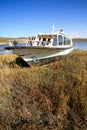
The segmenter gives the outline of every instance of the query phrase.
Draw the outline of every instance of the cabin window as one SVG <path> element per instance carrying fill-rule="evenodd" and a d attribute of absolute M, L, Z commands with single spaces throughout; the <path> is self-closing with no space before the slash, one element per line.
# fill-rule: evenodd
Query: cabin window
<path fill-rule="evenodd" d="M 47 43 L 45 44 L 49 45 L 50 41 L 50 38 L 46 39 L 46 41 Z"/>
<path fill-rule="evenodd" d="M 39 38 L 39 42 L 41 39 L 42 38 Z"/>
<path fill-rule="evenodd" d="M 53 46 L 57 46 L 57 38 L 54 38 L 53 42 Z"/>
<path fill-rule="evenodd" d="M 68 39 L 64 37 L 64 45 L 70 45 L 71 41 Z"/>
<path fill-rule="evenodd" d="M 43 38 L 43 41 L 46 41 L 46 38 Z"/>
<path fill-rule="evenodd" d="M 59 44 L 60 45 L 62 45 L 62 36 L 60 35 L 58 36 Z"/>
<path fill-rule="evenodd" d="M 50 42 L 50 39 L 48 39 L 48 42 Z"/>

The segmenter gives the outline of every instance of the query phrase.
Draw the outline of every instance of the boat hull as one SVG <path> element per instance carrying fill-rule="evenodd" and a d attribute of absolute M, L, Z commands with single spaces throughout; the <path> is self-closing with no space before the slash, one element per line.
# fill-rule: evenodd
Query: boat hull
<path fill-rule="evenodd" d="M 56 48 L 52 47 L 48 48 L 50 47 L 9 47 L 8 49 L 12 50 L 13 54 L 15 54 L 19 56 L 31 66 L 34 65 L 40 65 L 45 64 L 56 60 L 60 57 L 58 56 L 63 56 L 69 54 L 73 49 L 72 45 L 70 48 L 70 46 L 68 47 L 54 47 Z"/>

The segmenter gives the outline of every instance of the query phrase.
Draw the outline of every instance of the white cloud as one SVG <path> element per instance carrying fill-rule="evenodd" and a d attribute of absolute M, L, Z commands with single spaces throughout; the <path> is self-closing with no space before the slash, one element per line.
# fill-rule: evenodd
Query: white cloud
<path fill-rule="evenodd" d="M 86 25 L 84 24 L 74 24 L 76 25 L 72 25 L 71 30 L 72 28 L 72 31 L 70 35 L 72 38 L 87 38 L 87 34 Z"/>
<path fill-rule="evenodd" d="M 70 36 L 70 37 L 75 38 L 81 37 L 79 33 L 80 32 L 73 32 L 75 33 L 71 33 Z"/>
<path fill-rule="evenodd" d="M 70 34 L 70 37 L 73 38 L 87 38 L 87 31 L 83 31 L 85 32 L 74 32 Z"/>

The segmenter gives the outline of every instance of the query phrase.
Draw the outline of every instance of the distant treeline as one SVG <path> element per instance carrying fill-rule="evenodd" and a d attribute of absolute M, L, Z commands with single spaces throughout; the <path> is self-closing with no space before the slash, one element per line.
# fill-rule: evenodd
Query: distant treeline
<path fill-rule="evenodd" d="M 12 38 L 8 37 L 10 38 L 4 37 L 0 37 L 0 43 L 4 43 L 10 41 L 14 41 L 14 40 L 18 42 L 23 42 L 27 39 L 24 37 L 16 38 Z"/>
<path fill-rule="evenodd" d="M 83 41 L 87 41 L 87 38 L 73 38 L 73 40 L 72 38 L 73 42 Z"/>
<path fill-rule="evenodd" d="M 11 37 L 7 38 L 9 37 L 0 37 L 0 43 L 4 43 L 10 41 L 14 41 L 14 40 L 18 42 L 23 42 L 28 38 L 24 37 L 14 38 L 9 38 Z M 73 40 L 72 38 L 73 42 L 83 41 L 87 41 L 87 38 L 73 38 Z"/>

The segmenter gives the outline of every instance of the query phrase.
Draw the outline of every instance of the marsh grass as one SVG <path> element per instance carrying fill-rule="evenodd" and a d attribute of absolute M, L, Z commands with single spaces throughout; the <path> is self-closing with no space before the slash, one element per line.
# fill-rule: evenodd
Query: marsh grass
<path fill-rule="evenodd" d="M 22 38 L 23 37 L 19 38 L 6 38 L 2 37 L 4 38 L 0 37 L 0 43 L 8 43 L 9 41 L 13 42 L 14 40 L 18 42 L 25 42 L 25 41 L 27 38 L 26 37 Z"/>
<path fill-rule="evenodd" d="M 16 62 L 16 58 L 19 58 L 15 55 L 3 55 L 0 59 L 0 130 L 58 130 L 56 129 L 63 130 L 86 130 L 87 124 L 87 52 L 83 51 L 73 51 L 70 55 L 66 56 L 55 62 L 51 63 L 47 65 L 37 67 L 29 68 L 19 66 Z"/>

